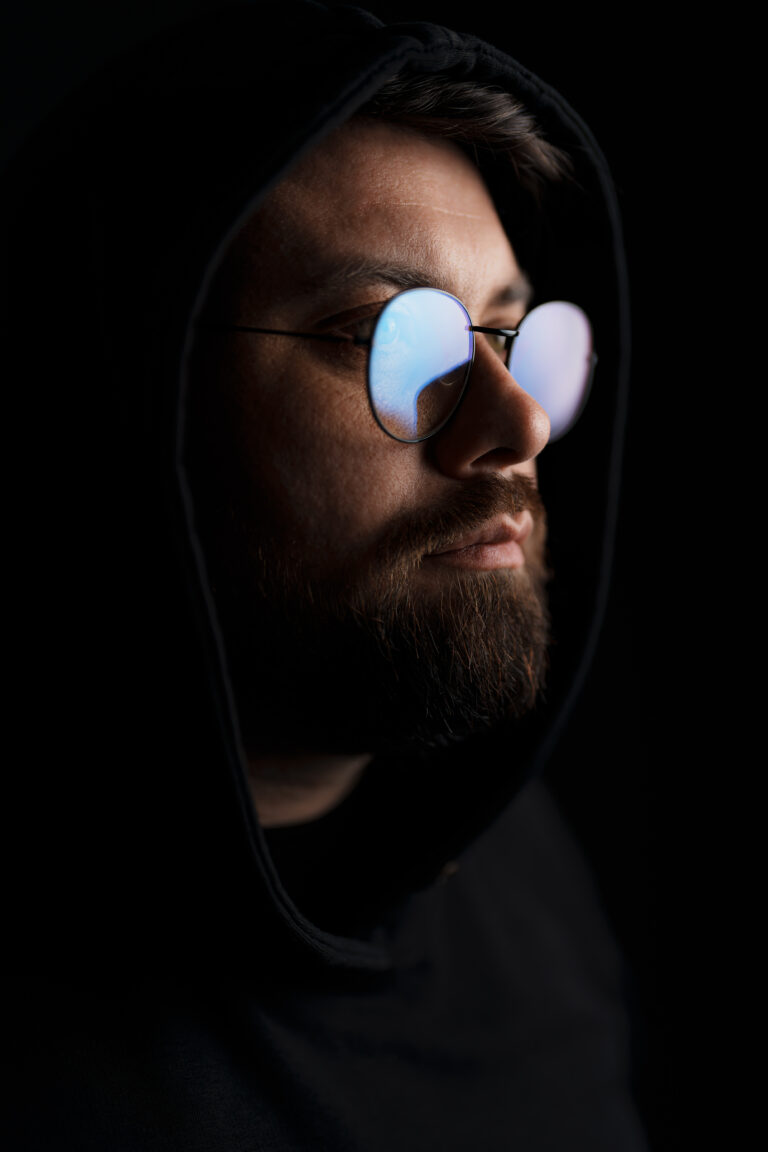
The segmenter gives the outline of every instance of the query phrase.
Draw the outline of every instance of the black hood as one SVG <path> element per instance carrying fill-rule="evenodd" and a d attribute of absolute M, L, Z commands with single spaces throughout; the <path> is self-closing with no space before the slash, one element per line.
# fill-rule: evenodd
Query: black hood
<path fill-rule="evenodd" d="M 21 641 L 15 659 L 27 761 L 18 820 L 25 928 L 33 953 L 93 971 L 128 961 L 134 970 L 168 961 L 177 971 L 206 957 L 234 967 L 260 959 L 382 968 L 390 962 L 380 934 L 336 935 L 306 919 L 283 890 L 250 801 L 223 647 L 195 531 L 195 513 L 184 467 L 185 371 L 194 325 L 219 255 L 253 207 L 303 153 L 349 117 L 393 75 L 439 72 L 509 89 L 532 111 L 545 137 L 572 157 L 573 176 L 546 194 L 543 229 L 530 253 L 538 298 L 574 299 L 592 317 L 599 365 L 588 406 L 574 430 L 542 455 L 539 475 L 550 526 L 554 641 L 547 698 L 530 718 L 493 736 L 493 755 L 479 755 L 489 737 L 441 754 L 414 774 L 405 762 L 371 775 L 357 800 L 355 874 L 380 908 L 427 884 L 497 817 L 549 755 L 586 674 L 606 599 L 617 506 L 628 358 L 627 290 L 616 201 L 605 162 L 589 131 L 557 93 L 510 58 L 476 38 L 422 22 L 388 26 L 358 9 L 284 0 L 278 5 L 237 5 L 191 21 L 118 60 L 68 100 L 15 157 L 8 173 L 10 362 L 4 374 L 12 408 L 10 447 L 20 511 L 13 616 Z M 514 243 L 513 175 L 490 168 L 485 175 Z M 407 812 L 397 800 L 401 788 L 409 790 Z"/>

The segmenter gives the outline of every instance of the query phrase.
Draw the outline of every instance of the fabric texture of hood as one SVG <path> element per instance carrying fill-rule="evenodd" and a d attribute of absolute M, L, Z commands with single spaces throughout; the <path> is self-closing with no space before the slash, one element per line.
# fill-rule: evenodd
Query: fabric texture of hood
<path fill-rule="evenodd" d="M 616 518 L 628 366 L 627 290 L 618 211 L 608 169 L 587 128 L 558 94 L 516 62 L 478 39 L 423 22 L 388 26 L 358 9 L 287 0 L 279 5 L 234 5 L 174 29 L 95 76 L 28 141 L 8 170 L 10 241 L 12 427 L 23 430 L 11 448 L 21 501 L 16 619 L 21 641 L 16 660 L 26 702 L 19 713 L 33 754 L 22 834 L 26 939 L 37 958 L 40 939 L 55 943 L 58 965 L 101 974 L 118 964 L 142 971 L 219 963 L 229 968 L 291 963 L 383 971 L 393 962 L 380 926 L 397 902 L 428 885 L 503 813 L 524 782 L 544 765 L 584 679 L 605 607 Z M 250 800 L 224 650 L 195 529 L 195 510 L 185 469 L 185 378 L 195 319 L 225 246 L 255 206 L 297 160 L 397 74 L 439 73 L 507 88 L 532 112 L 544 135 L 572 158 L 573 176 L 548 193 L 534 271 L 538 299 L 574 299 L 592 318 L 599 364 L 589 403 L 575 429 L 540 458 L 540 483 L 549 519 L 555 644 L 546 701 L 525 721 L 437 756 L 429 765 L 388 764 L 373 771 L 352 801 L 343 850 L 355 858 L 356 891 L 347 898 L 382 912 L 359 932 L 328 931 L 297 908 L 273 862 Z M 512 173 L 485 172 L 502 219 L 514 234 Z"/>

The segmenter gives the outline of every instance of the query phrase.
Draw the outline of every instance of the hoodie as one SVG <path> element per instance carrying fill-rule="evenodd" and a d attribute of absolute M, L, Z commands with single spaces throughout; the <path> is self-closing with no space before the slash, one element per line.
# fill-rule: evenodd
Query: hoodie
<path fill-rule="evenodd" d="M 31 755 L 20 772 L 14 906 L 25 1080 L 19 1121 L 26 1146 L 127 1149 L 644 1148 L 631 1096 L 622 965 L 585 863 L 539 778 L 578 696 L 596 643 L 608 589 L 626 401 L 628 346 L 627 290 L 619 218 L 608 169 L 587 128 L 556 92 L 516 62 L 478 39 L 426 23 L 388 25 L 358 9 L 293 0 L 279 5 L 233 5 L 171 29 L 91 79 L 23 146 L 9 170 L 9 364 L 18 501 L 13 659 L 21 692 L 16 714 Z M 413 764 L 404 756 L 373 765 L 351 796 L 329 815 L 302 827 L 264 832 L 251 801 L 222 634 L 208 581 L 187 466 L 187 370 L 196 326 L 217 261 L 244 219 L 299 158 L 352 115 L 393 75 L 436 72 L 508 88 L 533 113 L 544 135 L 572 158 L 572 178 L 547 192 L 540 230 L 525 250 L 539 298 L 572 299 L 590 314 L 601 361 L 588 406 L 573 431 L 541 456 L 540 485 L 549 515 L 554 646 L 546 699 L 528 718 Z M 479 161 L 502 220 L 514 236 L 513 174 Z"/>

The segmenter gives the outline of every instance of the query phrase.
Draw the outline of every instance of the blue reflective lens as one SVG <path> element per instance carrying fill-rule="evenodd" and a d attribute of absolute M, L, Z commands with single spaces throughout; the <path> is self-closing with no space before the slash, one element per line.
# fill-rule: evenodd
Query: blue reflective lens
<path fill-rule="evenodd" d="M 419 288 L 399 293 L 390 300 L 378 318 L 372 337 L 368 369 L 368 384 L 372 410 L 384 430 L 396 439 L 417 443 L 439 430 L 456 410 L 467 384 L 475 350 L 471 319 L 463 304 L 454 296 L 433 288 Z M 559 438 L 574 424 L 587 399 L 594 362 L 591 325 L 585 313 L 576 304 L 552 300 L 533 309 L 519 325 L 519 333 L 512 342 L 509 369 L 516 382 L 542 406 L 550 418 L 552 440 Z"/>
<path fill-rule="evenodd" d="M 584 312 L 574 304 L 562 301 L 551 301 L 534 308 L 519 325 L 519 335 L 513 340 L 509 369 L 516 382 L 544 408 L 551 422 L 550 441 L 559 438 L 570 429 L 582 410 L 588 394 L 594 363 L 592 332 L 589 320 Z"/>
<path fill-rule="evenodd" d="M 380 315 L 373 333 L 369 359 L 368 384 L 372 408 L 380 424 L 392 437 L 409 442 L 417 442 L 436 432 L 453 413 L 464 391 L 474 355 L 474 337 L 469 316 L 461 302 L 449 294 L 429 287 L 404 291 L 391 299 Z"/>

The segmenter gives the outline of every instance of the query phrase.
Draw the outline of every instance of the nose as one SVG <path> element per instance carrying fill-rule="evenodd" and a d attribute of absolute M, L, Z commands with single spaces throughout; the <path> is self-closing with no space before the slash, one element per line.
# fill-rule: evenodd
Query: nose
<path fill-rule="evenodd" d="M 474 476 L 492 473 L 508 475 L 518 466 L 534 459 L 547 443 L 550 433 L 550 421 L 544 409 L 519 386 L 503 363 L 483 338 L 479 337 L 476 344 L 475 357 L 466 391 L 459 408 L 445 427 L 426 443 L 431 447 L 434 462 L 442 473 L 456 479 L 468 479 Z"/>

